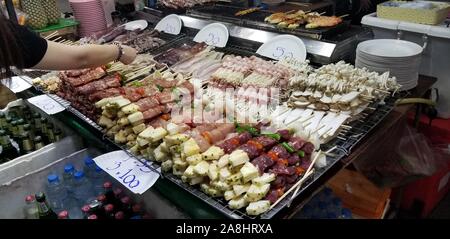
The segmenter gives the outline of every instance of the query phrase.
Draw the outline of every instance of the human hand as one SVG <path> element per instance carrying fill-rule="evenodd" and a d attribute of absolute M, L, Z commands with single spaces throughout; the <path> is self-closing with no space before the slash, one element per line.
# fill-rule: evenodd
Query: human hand
<path fill-rule="evenodd" d="M 119 60 L 124 64 L 127 65 L 132 63 L 135 59 L 137 55 L 137 51 L 133 48 L 128 46 L 122 46 L 123 51 L 123 55 L 122 56 Z"/>

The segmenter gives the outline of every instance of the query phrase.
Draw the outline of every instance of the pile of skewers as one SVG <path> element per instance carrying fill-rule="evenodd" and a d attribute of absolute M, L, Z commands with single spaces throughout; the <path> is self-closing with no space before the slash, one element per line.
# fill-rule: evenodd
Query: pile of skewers
<path fill-rule="evenodd" d="M 290 29 L 295 29 L 305 24 L 305 29 L 311 29 L 323 27 L 332 27 L 337 25 L 341 23 L 344 16 L 339 17 L 335 16 L 321 16 L 325 13 L 310 12 L 308 13 L 301 10 L 294 12 L 295 11 L 283 12 L 275 13 L 265 18 L 266 22 L 277 25 L 278 27 Z"/>

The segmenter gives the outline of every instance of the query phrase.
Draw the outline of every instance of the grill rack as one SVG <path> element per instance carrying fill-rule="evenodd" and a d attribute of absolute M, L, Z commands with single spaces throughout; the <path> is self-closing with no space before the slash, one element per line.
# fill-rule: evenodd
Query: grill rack
<path fill-rule="evenodd" d="M 350 124 L 353 127 L 344 135 L 348 140 L 335 139 L 321 146 L 322 150 L 326 151 L 334 146 L 338 146 L 332 156 L 326 156 L 327 166 L 316 171 L 303 185 L 295 197 L 299 196 L 308 189 L 311 185 L 339 162 L 340 160 L 349 155 L 354 146 L 356 145 L 392 111 L 396 99 L 403 96 L 398 94 L 394 97 L 387 97 L 384 104 L 374 103 L 370 105 L 377 109 L 369 114 L 365 117 Z M 101 127 L 93 121 L 71 106 L 67 104 L 68 102 L 55 95 L 48 95 L 64 106 L 71 113 L 94 128 L 102 133 L 104 139 L 123 150 L 128 154 L 146 165 L 151 169 L 178 186 L 206 203 L 231 219 L 254 219 L 258 218 L 265 219 L 269 219 L 275 217 L 280 211 L 286 207 L 290 200 L 290 195 L 283 200 L 274 208 L 257 217 L 247 215 L 243 209 L 235 210 L 228 208 L 228 203 L 222 198 L 214 198 L 204 193 L 197 187 L 191 186 L 185 183 L 179 178 L 171 173 L 161 173 L 160 166 L 152 161 L 147 161 L 141 157 L 137 157 L 132 154 L 124 147 L 116 143 L 111 139 L 105 136 Z M 248 56 L 255 55 L 251 49 L 232 45 L 225 48 L 217 48 L 214 50 L 230 54 L 238 54 L 244 56 Z M 184 37 L 175 40 L 154 51 L 153 54 L 157 55 L 172 48 L 181 46 L 183 44 L 193 44 L 192 38 Z M 27 75 L 33 78 L 39 76 L 34 72 Z M 47 94 L 40 89 L 36 90 Z"/>

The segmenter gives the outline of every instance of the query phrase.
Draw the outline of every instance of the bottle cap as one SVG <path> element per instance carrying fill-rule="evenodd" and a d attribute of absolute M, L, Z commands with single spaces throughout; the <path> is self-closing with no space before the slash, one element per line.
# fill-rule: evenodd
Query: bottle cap
<path fill-rule="evenodd" d="M 36 194 L 35 197 L 36 201 L 41 202 L 45 201 L 46 197 L 44 193 L 42 192 L 40 192 Z"/>
<path fill-rule="evenodd" d="M 111 204 L 109 204 L 105 206 L 105 211 L 108 212 L 112 212 L 114 210 L 114 206 Z"/>
<path fill-rule="evenodd" d="M 74 171 L 74 166 L 71 164 L 66 164 L 64 167 L 64 171 L 65 173 L 69 173 Z"/>
<path fill-rule="evenodd" d="M 123 211 L 120 211 L 115 214 L 115 219 L 120 220 L 120 219 L 124 219 L 125 216 Z"/>
<path fill-rule="evenodd" d="M 77 171 L 76 173 L 75 171 L 74 178 L 77 180 L 79 180 L 83 178 L 84 176 L 84 172 L 82 171 Z"/>
<path fill-rule="evenodd" d="M 93 157 L 87 156 L 84 158 L 84 162 L 86 166 L 89 166 L 95 163 L 92 158 Z"/>
<path fill-rule="evenodd" d="M 116 188 L 115 190 L 114 188 L 114 194 L 116 197 L 120 196 L 123 192 L 124 191 L 120 188 Z"/>
<path fill-rule="evenodd" d="M 111 189 L 112 187 L 112 183 L 108 181 L 104 183 L 103 186 L 104 189 Z"/>
<path fill-rule="evenodd" d="M 32 195 L 28 195 L 27 197 L 26 195 L 25 201 L 29 203 L 34 201 L 35 199 L 36 198 Z"/>
<path fill-rule="evenodd" d="M 60 181 L 59 180 L 58 176 L 54 174 L 49 174 L 47 178 L 49 183 L 56 182 Z"/>
<path fill-rule="evenodd" d="M 142 206 L 140 204 L 136 204 L 132 206 L 132 210 L 134 213 L 138 213 L 142 211 Z"/>
<path fill-rule="evenodd" d="M 90 206 L 88 205 L 84 205 L 81 209 L 83 213 L 88 213 L 90 210 Z"/>
<path fill-rule="evenodd" d="M 122 198 L 121 197 L 121 201 L 123 204 L 127 204 L 127 205 L 131 204 L 131 201 L 130 197 L 126 196 Z"/>
<path fill-rule="evenodd" d="M 66 210 L 62 211 L 58 214 L 58 219 L 68 219 L 69 215 L 68 211 L 64 211 Z"/>
<path fill-rule="evenodd" d="M 87 219 L 91 219 L 94 220 L 98 219 L 97 215 L 93 214 L 94 215 L 90 215 Z"/>
<path fill-rule="evenodd" d="M 106 196 L 104 194 L 100 194 L 102 195 L 97 196 L 97 199 L 99 202 L 103 202 L 102 203 L 106 201 Z"/>

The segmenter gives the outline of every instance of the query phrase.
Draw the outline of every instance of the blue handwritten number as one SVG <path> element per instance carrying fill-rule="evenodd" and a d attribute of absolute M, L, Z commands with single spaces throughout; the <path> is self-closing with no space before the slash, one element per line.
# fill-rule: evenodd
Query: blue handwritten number
<path fill-rule="evenodd" d="M 115 168 L 105 168 L 108 170 L 114 170 L 120 167 L 121 166 L 121 162 L 115 162 L 116 166 Z"/>
<path fill-rule="evenodd" d="M 282 47 L 277 47 L 276 50 L 277 51 L 273 53 L 272 56 L 277 59 L 278 59 L 284 55 L 285 53 L 285 49 Z"/>
<path fill-rule="evenodd" d="M 133 188 L 138 186 L 140 184 L 139 180 L 136 180 L 136 176 L 134 175 L 128 175 L 132 170 L 133 169 L 129 169 L 126 173 L 119 177 L 119 179 L 122 179 L 122 181 L 124 184 L 128 184 L 129 188 Z M 129 178 L 132 178 L 130 181 Z"/>
<path fill-rule="evenodd" d="M 209 33 L 209 39 L 205 42 L 207 43 L 214 46 L 218 44 L 220 42 L 220 38 L 219 36 L 215 36 L 213 33 Z"/>

